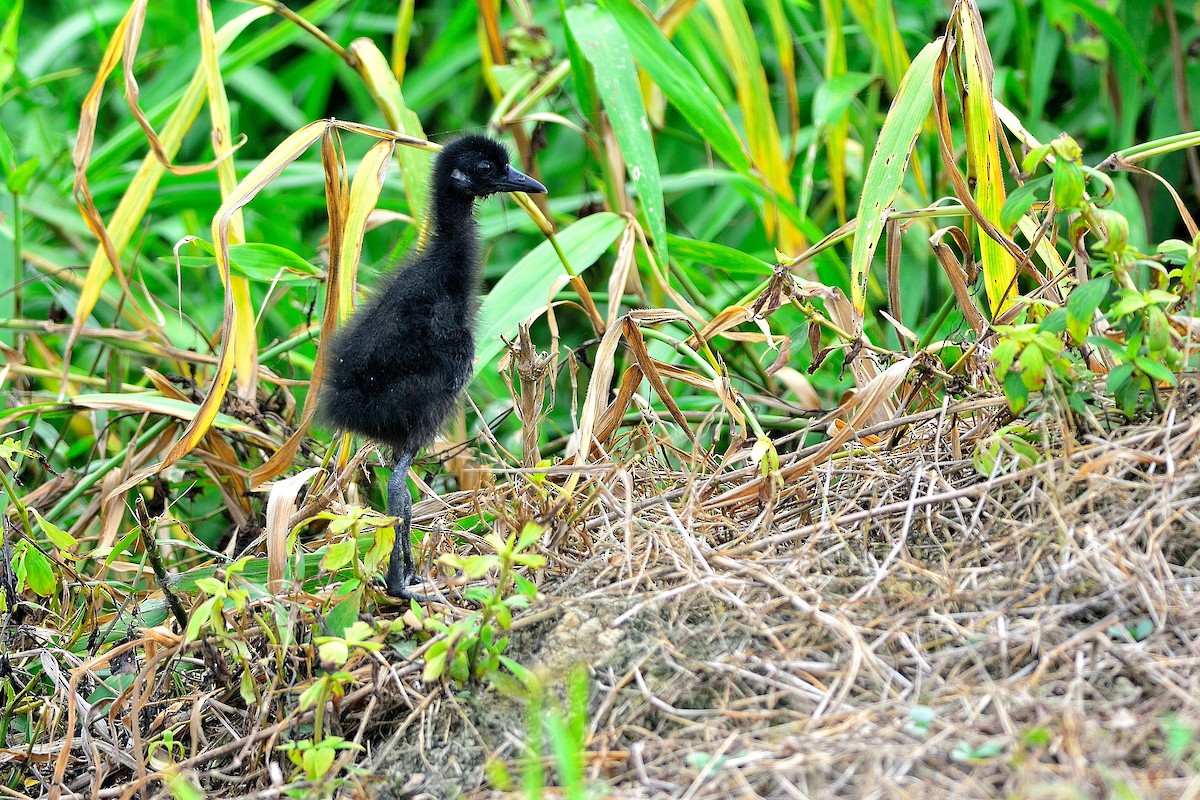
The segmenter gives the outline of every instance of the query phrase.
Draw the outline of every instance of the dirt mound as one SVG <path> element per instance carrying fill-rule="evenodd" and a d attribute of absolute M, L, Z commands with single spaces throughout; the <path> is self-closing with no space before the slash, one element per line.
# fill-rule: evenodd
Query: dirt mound
<path fill-rule="evenodd" d="M 1076 797 L 1131 792 L 1142 798 L 1184 796 L 1189 770 L 1183 760 L 1200 716 L 1198 565 L 1200 481 L 1196 390 L 1189 387 L 1158 420 L 1103 435 L 1045 431 L 1037 464 L 985 476 L 946 445 L 968 428 L 979 434 L 982 416 L 945 413 L 877 433 L 900 434 L 890 446 L 846 451 L 775 494 L 723 506 L 717 501 L 737 477 L 709 487 L 698 476 L 656 473 L 646 462 L 592 476 L 597 501 L 584 526 L 593 554 L 539 582 L 546 597 L 512 635 L 516 658 L 554 680 L 578 662 L 591 674 L 584 773 L 595 790 L 621 797 Z M 410 779 L 408 796 L 487 796 L 486 756 L 519 765 L 525 728 L 522 708 L 495 693 L 446 694 L 419 713 L 370 762 L 371 768 Z M 685 487 L 631 499 L 624 486 Z"/>

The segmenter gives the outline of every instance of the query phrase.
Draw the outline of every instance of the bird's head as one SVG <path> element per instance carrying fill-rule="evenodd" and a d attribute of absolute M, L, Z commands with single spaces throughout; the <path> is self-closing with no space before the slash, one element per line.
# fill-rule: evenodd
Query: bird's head
<path fill-rule="evenodd" d="M 508 152 L 499 142 L 483 135 L 469 135 L 457 139 L 445 146 L 437 158 L 434 170 L 434 182 L 440 188 L 457 194 L 474 198 L 484 198 L 496 193 L 519 191 L 529 193 L 545 193 L 546 189 L 541 183 L 516 169 L 510 163 Z"/>

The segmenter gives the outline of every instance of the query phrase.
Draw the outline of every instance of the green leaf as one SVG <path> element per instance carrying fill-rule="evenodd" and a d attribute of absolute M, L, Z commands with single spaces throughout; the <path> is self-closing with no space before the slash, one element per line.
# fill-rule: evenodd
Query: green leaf
<path fill-rule="evenodd" d="M 0 33 L 0 94 L 4 91 L 8 82 L 15 70 L 18 51 L 18 39 L 19 25 L 23 10 L 23 0 L 17 0 L 10 10 L 3 29 Z"/>
<path fill-rule="evenodd" d="M 867 278 L 884 225 L 885 217 L 903 182 L 909 158 L 918 134 L 930 112 L 933 100 L 933 72 L 942 45 L 938 41 L 927 45 L 915 58 L 901 83 L 878 138 L 866 175 L 857 216 L 859 222 L 853 245 L 851 267 L 851 290 L 854 309 L 860 314 L 864 312 L 866 299 L 865 290 Z"/>
<path fill-rule="evenodd" d="M 451 662 L 448 671 L 451 678 L 455 681 L 461 684 L 465 684 L 470 679 L 469 661 L 466 652 L 457 652 L 454 658 Z"/>
<path fill-rule="evenodd" d="M 356 551 L 356 541 L 352 538 L 347 538 L 330 546 L 321 562 L 321 567 L 328 571 L 333 572 L 349 564 Z"/>
<path fill-rule="evenodd" d="M 287 283 L 311 282 L 313 278 L 323 276 L 323 271 L 286 248 L 277 245 L 261 243 L 230 245 L 230 264 L 232 272 L 257 282 L 268 283 L 274 282 Z M 180 256 L 179 261 L 180 266 L 206 268 L 215 266 L 211 243 L 201 240 L 193 240 L 192 244 L 206 251 L 207 256 Z"/>
<path fill-rule="evenodd" d="M 1057 0 L 1075 9 L 1103 35 L 1105 39 L 1118 49 L 1122 54 L 1141 74 L 1146 81 L 1153 85 L 1155 80 L 1133 39 L 1126 28 L 1113 13 L 1101 7 L 1091 0 Z"/>
<path fill-rule="evenodd" d="M 77 540 L 67 532 L 47 520 L 37 510 L 33 510 L 35 515 L 40 524 L 41 529 L 58 549 L 65 551 L 69 551 L 77 545 Z"/>
<path fill-rule="evenodd" d="M 1066 330 L 1068 322 L 1068 310 L 1060 307 L 1053 310 L 1042 320 L 1038 327 L 1039 332 L 1055 335 L 1060 334 Z"/>
<path fill-rule="evenodd" d="M 199 638 L 201 629 L 209 622 L 214 608 L 219 598 L 212 597 L 202 603 L 196 610 L 189 621 L 188 627 L 185 636 L 185 641 L 194 641 Z"/>
<path fill-rule="evenodd" d="M 845 73 L 823 82 L 817 87 L 813 100 L 813 123 L 819 125 L 826 125 L 838 121 L 857 95 L 875 80 L 875 75 L 867 73 Z"/>
<path fill-rule="evenodd" d="M 319 656 L 322 661 L 331 662 L 339 666 L 344 665 L 348 658 L 349 652 L 349 648 L 345 641 L 335 638 L 322 642 L 318 647 Z"/>
<path fill-rule="evenodd" d="M 1055 164 L 1052 175 L 1053 181 L 1052 201 L 1059 210 L 1067 210 L 1074 209 L 1080 205 L 1083 199 L 1085 188 L 1083 173 L 1079 166 L 1060 158 Z"/>
<path fill-rule="evenodd" d="M 1007 373 L 1004 379 L 1004 393 L 1009 401 L 1010 409 L 1014 414 L 1020 413 L 1028 405 L 1029 390 L 1020 372 L 1014 370 Z"/>
<path fill-rule="evenodd" d="M 303 757 L 304 768 L 307 776 L 311 779 L 316 780 L 324 777 L 329 771 L 333 764 L 337 751 L 331 747 L 315 747 L 304 752 Z"/>
<path fill-rule="evenodd" d="M 1134 313 L 1146 307 L 1147 303 L 1146 298 L 1141 293 L 1131 289 L 1120 289 L 1120 299 L 1113 305 L 1107 314 L 1112 318 L 1117 319 Z"/>
<path fill-rule="evenodd" d="M 335 636 L 344 636 L 346 632 L 357 620 L 360 609 L 362 595 L 361 592 L 353 592 L 329 611 L 325 618 L 325 622 L 331 634 Z"/>
<path fill-rule="evenodd" d="M 542 526 L 532 522 L 528 522 L 522 530 L 515 547 L 515 551 L 519 552 L 524 550 L 538 540 L 541 536 L 545 529 Z"/>
<path fill-rule="evenodd" d="M 1039 347 L 1028 346 L 1022 350 L 1018 361 L 1025 385 L 1031 390 L 1040 388 L 1045 382 L 1045 355 Z"/>
<path fill-rule="evenodd" d="M 140 536 L 140 531 L 135 528 L 123 537 L 114 545 L 112 550 L 106 557 L 104 563 L 105 568 L 110 567 L 112 563 L 126 552 Z"/>
<path fill-rule="evenodd" d="M 48 597 L 54 592 L 56 581 L 50 562 L 43 554 L 31 546 L 26 548 L 23 561 L 25 569 L 26 582 L 32 591 L 43 597 Z"/>
<path fill-rule="evenodd" d="M 201 591 L 211 596 L 224 596 L 226 588 L 224 582 L 212 577 L 202 577 L 196 579 L 196 587 Z"/>
<path fill-rule="evenodd" d="M 239 691 L 241 697 L 247 706 L 252 706 L 259 699 L 255 692 L 255 682 L 253 670 L 243 669 L 240 682 Z"/>
<path fill-rule="evenodd" d="M 602 0 L 601 4 L 612 16 L 623 32 L 638 62 L 670 102 L 724 161 L 739 172 L 746 173 L 750 170 L 749 160 L 731 121 L 716 96 L 695 67 L 675 48 L 641 6 L 629 0 Z"/>
<path fill-rule="evenodd" d="M 17 195 L 26 194 L 29 185 L 40 163 L 40 157 L 35 156 L 16 167 L 8 176 L 6 182 L 7 187 L 12 194 Z"/>
<path fill-rule="evenodd" d="M 773 265 L 728 246 L 711 242 L 705 242 L 674 235 L 667 234 L 673 257 L 683 262 L 702 262 L 731 276 L 748 276 L 761 279 L 770 277 L 774 269 Z"/>
<path fill-rule="evenodd" d="M 550 242 L 546 240 L 523 258 L 501 278 L 483 301 L 480 310 L 480 329 L 477 339 L 476 365 L 485 365 L 505 347 L 501 337 L 513 338 L 519 325 L 540 309 L 544 309 L 553 289 L 555 293 L 567 282 L 561 263 Z M 615 240 L 627 223 L 620 217 L 610 213 L 599 213 L 584 218 L 557 234 L 557 240 L 576 274 L 585 272 Z"/>
<path fill-rule="evenodd" d="M 1048 175 L 1037 179 L 1029 181 L 1016 189 L 1009 195 L 1001 211 L 1001 228 L 1006 231 L 1011 231 L 1021 218 L 1027 214 L 1040 195 L 1052 180 L 1052 176 Z"/>
<path fill-rule="evenodd" d="M 567 20 L 584 56 L 594 67 L 597 87 L 628 168 L 629 176 L 636 189 L 655 250 L 662 264 L 667 264 L 667 248 L 665 212 L 660 174 L 648 117 L 643 101 L 628 43 L 611 15 L 602 9 L 589 6 L 577 6 L 567 9 Z"/>
<path fill-rule="evenodd" d="M 599 108 L 599 100 L 596 94 L 594 72 L 581 52 L 579 45 L 569 26 L 563 26 L 563 32 L 568 58 L 571 64 L 576 97 L 582 112 L 594 126 L 598 122 L 594 118 Z M 565 0 L 559 0 L 560 18 L 565 18 L 567 11 Z"/>
<path fill-rule="evenodd" d="M 1165 365 L 1145 357 L 1139 356 L 1134 359 L 1134 365 L 1142 372 L 1153 380 L 1167 383 L 1173 386 L 1176 382 L 1176 376 Z"/>
<path fill-rule="evenodd" d="M 1003 378 L 1009 372 L 1018 352 L 1018 346 L 1017 342 L 1010 338 L 1003 338 L 995 348 L 991 357 L 997 362 L 997 375 Z"/>
<path fill-rule="evenodd" d="M 423 681 L 431 681 L 439 679 L 443 673 L 448 652 L 448 643 L 444 640 L 440 640 L 432 644 L 425 657 L 425 664 L 422 675 Z"/>
<path fill-rule="evenodd" d="M 1106 389 L 1109 394 L 1116 394 L 1126 385 L 1132 380 L 1136 370 L 1132 364 L 1121 364 L 1110 371 L 1106 381 Z"/>
<path fill-rule="evenodd" d="M 1111 285 L 1111 276 L 1106 276 L 1090 280 L 1074 289 L 1069 296 L 1066 308 L 1067 314 L 1067 325 L 1073 340 L 1078 344 L 1084 341 L 1093 319 L 1094 313 L 1107 294 Z"/>

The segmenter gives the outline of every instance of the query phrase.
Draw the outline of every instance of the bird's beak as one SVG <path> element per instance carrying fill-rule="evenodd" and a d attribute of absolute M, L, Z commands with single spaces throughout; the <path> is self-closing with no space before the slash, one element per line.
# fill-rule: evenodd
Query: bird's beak
<path fill-rule="evenodd" d="M 499 181 L 499 190 L 507 192 L 517 191 L 531 194 L 548 192 L 541 183 L 509 165 L 505 176 Z"/>

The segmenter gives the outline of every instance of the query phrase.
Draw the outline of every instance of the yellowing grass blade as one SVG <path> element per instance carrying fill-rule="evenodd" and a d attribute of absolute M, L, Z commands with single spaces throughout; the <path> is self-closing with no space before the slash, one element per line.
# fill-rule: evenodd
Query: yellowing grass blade
<path fill-rule="evenodd" d="M 211 139 L 217 163 L 218 180 L 223 199 L 233 191 L 237 183 L 236 171 L 231 156 L 234 150 L 228 101 L 219 65 L 219 52 L 216 44 L 213 18 L 208 0 L 198 0 L 198 9 L 201 52 L 201 66 L 205 76 L 212 129 Z M 244 277 L 231 275 L 225 285 L 225 290 L 233 296 L 232 347 L 237 376 L 237 393 L 242 400 L 254 401 L 257 389 L 257 342 L 254 311 L 250 294 L 249 280 Z M 238 244 L 246 242 L 242 214 L 238 211 L 230 219 L 229 244 Z"/>
<path fill-rule="evenodd" d="M 982 216 L 994 225 L 999 225 L 1006 195 L 998 136 L 1001 132 L 994 109 L 994 68 L 984 33 L 979 10 L 974 0 L 958 0 L 952 18 L 954 41 L 959 57 L 954 61 L 962 102 L 967 142 L 969 177 L 974 179 L 975 198 Z M 986 291 L 993 316 L 1003 312 L 1014 302 L 1016 262 L 1004 245 L 989 236 L 981 236 L 981 251 Z"/>
<path fill-rule="evenodd" d="M 860 331 L 866 300 L 865 287 L 874 256 L 892 203 L 901 187 L 914 143 L 932 105 L 934 66 L 941 48 L 940 40 L 926 46 L 913 62 L 902 80 L 879 135 L 872 158 L 867 170 L 857 216 L 858 223 L 852 252 L 851 269 L 851 302 L 856 315 L 855 330 Z"/>
<path fill-rule="evenodd" d="M 826 147 L 828 155 L 827 167 L 839 223 L 844 224 L 847 217 L 846 180 L 846 147 L 849 136 L 849 113 L 844 109 L 836 118 L 828 121 L 829 127 L 826 139 Z M 826 54 L 824 69 L 826 82 L 839 78 L 847 73 L 845 38 L 843 30 L 843 0 L 822 0 L 821 4 L 825 26 Z"/>
<path fill-rule="evenodd" d="M 230 277 L 229 252 L 229 226 L 231 217 L 248 203 L 290 163 L 297 158 L 331 126 L 331 121 L 323 120 L 311 123 L 288 137 L 266 158 L 247 174 L 221 206 L 213 222 L 212 228 L 217 264 L 227 285 Z M 172 447 L 161 462 L 141 470 L 123 482 L 117 491 L 123 491 L 173 464 L 196 447 L 216 420 L 233 372 L 233 352 L 230 346 L 234 313 L 232 293 L 226 292 L 221 335 L 222 346 L 212 384 L 207 395 L 180 438 Z"/>
<path fill-rule="evenodd" d="M 846 0 L 852 15 L 862 28 L 871 44 L 879 55 L 888 86 L 894 88 L 899 86 L 910 67 L 909 57 L 904 46 L 896 16 L 891 0 Z"/>
<path fill-rule="evenodd" d="M 397 77 L 388 64 L 386 59 L 372 40 L 360 38 L 351 43 L 350 52 L 357 59 L 359 72 L 388 123 L 395 131 L 423 140 L 425 136 L 419 117 L 406 105 Z M 399 152 L 402 179 L 412 216 L 422 228 L 426 220 L 427 201 L 426 189 L 431 168 L 431 155 L 413 148 L 401 148 Z"/>
<path fill-rule="evenodd" d="M 150 414 L 190 421 L 196 418 L 199 408 L 195 403 L 181 399 L 163 397 L 155 393 L 132 394 L 128 393 L 85 393 L 71 399 L 71 405 L 76 408 Z M 213 418 L 213 427 L 236 433 L 262 446 L 274 446 L 272 439 L 254 427 L 223 413 L 217 413 Z"/>
<path fill-rule="evenodd" d="M 766 76 L 760 59 L 757 39 L 744 6 L 737 0 L 708 0 L 707 5 L 717 25 L 721 38 L 725 56 L 731 70 L 744 120 L 751 155 L 773 193 L 789 204 L 795 201 L 788 166 L 785 158 Z M 768 236 L 777 236 L 779 249 L 790 255 L 800 252 L 806 246 L 806 239 L 798 227 L 786 216 L 769 207 L 764 219 Z"/>
<path fill-rule="evenodd" d="M 328 128 L 328 121 L 313 122 L 290 136 L 252 170 L 230 193 L 220 207 L 212 225 L 213 242 L 216 249 L 217 264 L 226 283 L 230 281 L 229 251 L 231 222 L 241 209 L 247 204 L 290 163 L 301 155 Z M 172 464 L 196 446 L 208 428 L 219 409 L 233 369 L 233 352 L 230 345 L 235 311 L 231 292 L 226 298 L 222 337 L 223 345 L 212 387 L 201 406 L 200 412 L 165 458 L 161 468 Z"/>
<path fill-rule="evenodd" d="M 792 142 L 796 141 L 800 127 L 798 90 L 796 80 L 797 71 L 792 31 L 785 14 L 781 0 L 762 0 L 774 39 L 775 52 L 779 62 L 779 73 L 785 89 L 786 105 L 786 116 L 789 138 Z M 784 159 L 789 171 L 794 165 L 794 154 L 784 153 Z"/>
<path fill-rule="evenodd" d="M 133 312 L 145 327 L 155 330 L 159 327 L 132 302 L 133 296 L 123 272 L 120 268 L 119 249 L 112 239 L 95 205 L 86 175 L 95 138 L 97 121 L 105 83 L 120 59 L 126 47 L 126 34 L 132 29 L 140 29 L 146 10 L 147 0 L 135 0 L 114 31 L 98 68 L 96 77 L 81 107 L 79 130 L 73 156 L 75 170 L 74 193 L 78 207 L 87 225 L 99 241 L 108 266 L 104 280 L 115 270 Z M 98 298 L 102 282 L 90 281 L 91 274 L 77 305 L 71 333 L 67 340 L 64 364 L 69 364 L 73 344 Z"/>
<path fill-rule="evenodd" d="M 130 182 L 106 228 L 106 236 L 100 236 L 101 245 L 93 255 L 74 313 L 72 333 L 68 338 L 68 350 L 91 314 L 107 281 L 114 271 L 115 255 L 110 257 L 109 243 L 114 254 L 125 248 L 139 227 L 160 180 L 167 169 L 160 157 L 173 158 L 200 110 L 205 96 L 205 77 L 203 68 L 198 68 L 162 130 L 159 152 L 148 153 Z M 85 103 L 81 116 L 80 134 L 76 149 L 76 181 L 86 185 L 86 169 L 95 132 L 95 110 Z M 250 23 L 270 14 L 270 8 L 255 8 L 245 12 L 223 26 L 216 36 L 215 45 L 218 53 L 223 52 Z M 93 88 L 95 104 L 99 102 L 99 89 L 109 73 L 101 71 Z M 122 26 L 118 26 L 113 39 L 124 35 Z"/>

